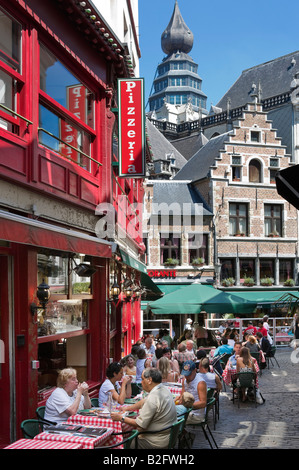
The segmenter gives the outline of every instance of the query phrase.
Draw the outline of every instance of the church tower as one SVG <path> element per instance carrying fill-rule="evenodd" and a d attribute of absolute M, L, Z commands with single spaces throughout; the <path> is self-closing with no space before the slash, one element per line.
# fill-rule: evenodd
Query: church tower
<path fill-rule="evenodd" d="M 169 23 L 167 27 L 162 34 L 161 39 L 161 47 L 166 56 L 158 66 L 153 84 L 153 90 L 149 98 L 149 110 L 148 117 L 153 120 L 164 121 L 178 125 L 190 121 L 197 121 L 208 114 L 206 109 L 207 97 L 201 90 L 202 80 L 197 72 L 198 66 L 188 54 L 192 50 L 194 38 L 193 34 L 184 21 L 180 12 L 177 0 L 176 0 L 173 13 Z"/>

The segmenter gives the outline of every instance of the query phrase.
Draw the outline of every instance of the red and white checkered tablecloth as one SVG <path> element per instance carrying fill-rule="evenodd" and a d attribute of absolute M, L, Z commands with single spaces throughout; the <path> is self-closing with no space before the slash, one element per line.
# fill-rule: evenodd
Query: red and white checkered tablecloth
<path fill-rule="evenodd" d="M 114 421 L 110 418 L 104 418 L 93 416 L 87 416 L 76 414 L 68 418 L 67 422 L 73 424 L 78 424 L 102 427 L 103 428 L 109 428 L 113 429 L 113 433 L 120 433 L 134 430 L 131 426 L 125 423 L 121 423 L 120 421 Z M 121 442 L 124 438 L 128 437 L 128 435 L 124 436 L 118 435 L 116 436 L 110 436 L 108 440 L 106 440 L 103 446 L 107 445 L 105 446 L 116 444 L 117 442 Z"/>
<path fill-rule="evenodd" d="M 57 441 L 62 442 L 67 442 L 78 443 L 82 444 L 84 449 L 92 449 L 105 443 L 109 437 L 113 432 L 112 428 L 106 430 L 106 432 L 100 436 L 94 438 L 86 436 L 77 436 L 69 434 L 56 434 L 48 432 L 43 432 L 37 435 L 36 435 L 34 439 L 39 440 Z"/>
<path fill-rule="evenodd" d="M 20 439 L 9 445 L 4 449 L 82 449 L 83 447 L 81 443 L 66 442 L 64 441 L 61 442 L 57 441 L 49 441 L 33 439 L 27 439 L 23 438 L 25 439 Z"/>
<path fill-rule="evenodd" d="M 232 376 L 237 374 L 235 366 L 234 368 L 230 367 L 230 365 L 229 360 L 223 372 L 222 378 L 224 382 L 228 385 L 230 385 L 232 380 Z M 253 359 L 255 366 L 256 372 L 259 373 L 259 369 L 260 370 L 257 362 L 256 359 L 253 358 Z M 258 388 L 258 379 L 256 376 L 256 385 Z"/>

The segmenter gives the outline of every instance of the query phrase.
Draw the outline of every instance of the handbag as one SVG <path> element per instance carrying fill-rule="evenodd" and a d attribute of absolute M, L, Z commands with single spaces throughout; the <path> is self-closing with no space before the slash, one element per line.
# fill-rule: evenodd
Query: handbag
<path fill-rule="evenodd" d="M 265 400 L 261 393 L 259 389 L 257 389 L 256 392 L 256 401 L 258 404 L 262 404 L 266 401 Z"/>

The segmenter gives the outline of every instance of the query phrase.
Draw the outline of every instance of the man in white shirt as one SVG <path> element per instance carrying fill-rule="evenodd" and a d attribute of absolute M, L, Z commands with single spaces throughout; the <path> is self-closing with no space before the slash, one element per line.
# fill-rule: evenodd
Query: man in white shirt
<path fill-rule="evenodd" d="M 195 400 L 194 402 L 192 411 L 190 412 L 187 420 L 187 424 L 197 424 L 205 419 L 206 406 L 207 402 L 207 386 L 205 381 L 200 374 L 197 373 L 196 366 L 193 361 L 186 361 L 183 365 L 182 369 L 181 374 L 185 376 L 185 380 L 182 387 L 182 394 L 186 391 L 192 394 Z"/>

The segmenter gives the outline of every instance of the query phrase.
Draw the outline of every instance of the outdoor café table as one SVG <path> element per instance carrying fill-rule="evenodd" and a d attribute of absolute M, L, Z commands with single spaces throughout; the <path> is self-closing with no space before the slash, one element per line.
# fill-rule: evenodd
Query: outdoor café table
<path fill-rule="evenodd" d="M 22 438 L 9 445 L 4 448 L 7 449 L 82 449 L 83 447 L 81 443 L 66 442 L 64 441 L 60 442 L 58 441 L 49 441 L 33 439 L 28 439 Z"/>
<path fill-rule="evenodd" d="M 94 437 L 90 437 L 86 435 L 81 436 L 63 433 L 64 432 L 54 433 L 45 431 L 35 436 L 33 440 L 42 440 L 51 441 L 66 442 L 77 443 L 82 444 L 83 449 L 93 449 L 98 446 L 105 445 L 105 443 L 113 432 L 113 428 L 107 428 L 105 433 L 100 436 Z"/>
<path fill-rule="evenodd" d="M 85 425 L 96 426 L 104 428 L 111 428 L 113 433 L 119 433 L 131 431 L 133 430 L 133 427 L 125 423 L 121 423 L 120 421 L 114 421 L 109 417 L 89 416 L 78 414 L 69 417 L 67 421 L 68 423 Z M 123 440 L 121 434 L 116 436 L 112 436 L 102 445 L 112 445 Z"/>
<path fill-rule="evenodd" d="M 228 385 L 230 385 L 232 381 L 232 377 L 237 374 L 236 369 L 236 367 L 232 367 L 230 366 L 230 362 L 228 361 L 226 366 L 223 372 L 222 377 L 223 381 Z M 257 374 L 258 374 L 259 370 L 260 370 L 257 362 L 256 359 L 253 358 Z M 256 385 L 258 388 L 258 380 L 256 376 Z"/>

